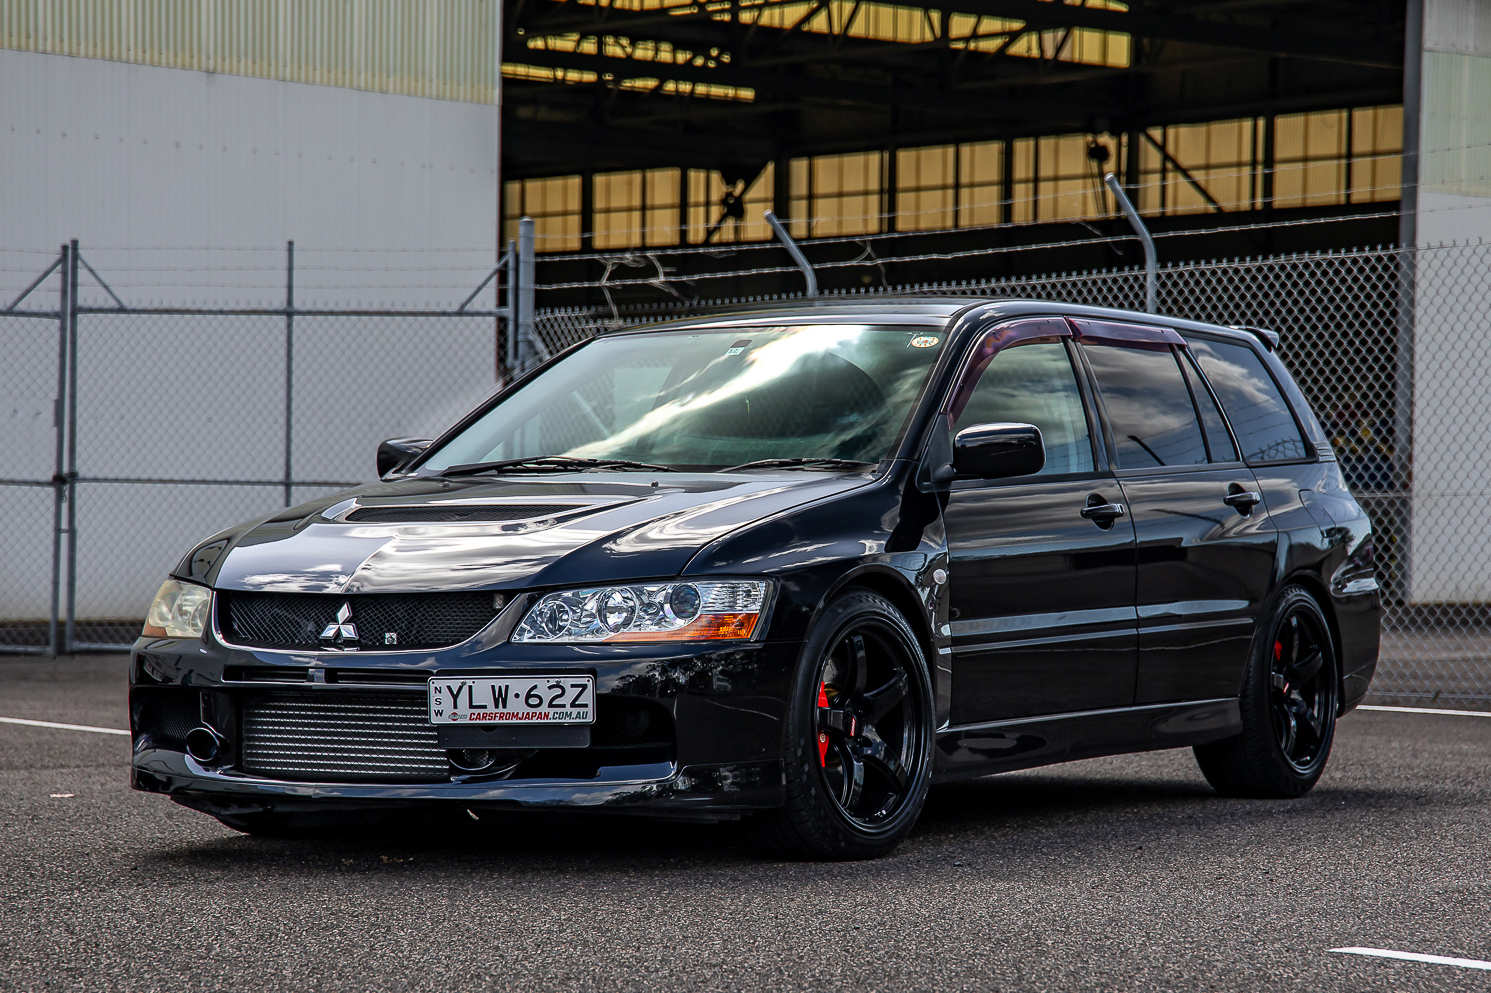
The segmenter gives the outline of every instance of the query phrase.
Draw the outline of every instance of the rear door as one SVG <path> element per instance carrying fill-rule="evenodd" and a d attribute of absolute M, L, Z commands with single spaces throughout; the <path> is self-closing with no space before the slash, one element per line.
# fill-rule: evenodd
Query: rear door
<path fill-rule="evenodd" d="M 1068 326 L 1061 320 L 1025 321 L 993 331 L 980 345 L 946 408 L 954 431 L 976 424 L 1005 421 L 1033 423 L 1042 430 L 1047 462 L 1041 474 L 1002 480 L 963 480 L 952 484 L 944 511 L 950 558 L 950 621 L 953 644 L 952 722 L 967 725 L 1025 716 L 1127 706 L 1132 698 L 1137 659 L 1134 605 L 1134 531 L 1121 505 L 1122 496 L 1100 444 Z"/>
<path fill-rule="evenodd" d="M 1216 403 L 1179 336 L 1172 332 L 1078 320 L 1082 352 L 1092 372 L 1112 440 L 1114 464 L 1136 532 L 1136 596 L 1139 654 L 1135 704 L 1234 697 L 1240 688 L 1254 625 L 1269 587 L 1277 535 L 1263 507 L 1256 478 L 1242 461 Z"/>
<path fill-rule="evenodd" d="M 1309 490 L 1314 482 L 1306 466 L 1319 460 L 1316 451 L 1267 368 L 1263 357 L 1245 343 L 1187 334 L 1188 346 L 1222 406 L 1245 460 L 1258 482 L 1270 523 L 1281 533 L 1301 528 L 1312 530 L 1322 526 L 1303 501 L 1302 490 Z"/>

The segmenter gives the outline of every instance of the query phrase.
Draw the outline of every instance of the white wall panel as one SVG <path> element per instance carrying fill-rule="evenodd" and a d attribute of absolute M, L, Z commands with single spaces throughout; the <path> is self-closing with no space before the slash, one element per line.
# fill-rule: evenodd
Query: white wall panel
<path fill-rule="evenodd" d="M 1409 594 L 1416 603 L 1491 601 L 1491 575 L 1484 566 L 1491 549 L 1491 526 L 1477 510 L 1481 495 L 1491 490 L 1491 477 L 1480 454 L 1491 426 L 1491 402 L 1481 381 L 1491 355 L 1486 329 L 1491 326 L 1491 302 L 1484 291 L 1484 274 L 1435 263 L 1436 256 L 1427 252 L 1415 270 L 1416 296 L 1413 336 L 1413 461 Z M 1419 246 L 1491 241 L 1491 7 L 1482 0 L 1425 0 L 1419 147 L 1423 150 L 1416 230 Z"/>
<path fill-rule="evenodd" d="M 0 248 L 46 251 L 76 236 L 86 257 L 128 302 L 280 304 L 284 291 L 284 242 L 295 239 L 299 264 L 297 302 L 414 305 L 458 303 L 496 259 L 496 108 L 482 105 L 0 49 L 0 217 Z M 30 280 L 9 252 L 1 289 L 17 290 Z M 25 256 L 26 265 L 42 265 L 40 256 Z"/>
<path fill-rule="evenodd" d="M 0 5 L 0 48 L 64 55 L 475 102 L 493 101 L 496 0 L 93 0 L 8 0 Z"/>

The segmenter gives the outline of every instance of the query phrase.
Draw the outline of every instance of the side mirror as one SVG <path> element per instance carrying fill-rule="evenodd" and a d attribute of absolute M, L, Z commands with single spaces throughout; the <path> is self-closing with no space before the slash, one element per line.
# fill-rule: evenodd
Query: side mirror
<path fill-rule="evenodd" d="M 421 453 L 432 443 L 432 439 L 410 438 L 396 438 L 381 442 L 377 450 L 376 463 L 378 476 L 381 478 Z"/>
<path fill-rule="evenodd" d="M 1029 475 L 1039 472 L 1045 465 L 1044 447 L 1040 430 L 1032 424 L 999 422 L 973 425 L 958 432 L 955 439 L 952 465 L 958 477 L 993 479 Z"/>

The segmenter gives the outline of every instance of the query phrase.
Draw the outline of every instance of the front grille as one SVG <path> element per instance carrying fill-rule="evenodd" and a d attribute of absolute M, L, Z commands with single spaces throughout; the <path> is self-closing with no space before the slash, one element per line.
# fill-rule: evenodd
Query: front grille
<path fill-rule="evenodd" d="M 328 691 L 318 696 L 279 694 L 250 697 L 243 707 L 241 764 L 244 772 L 276 779 L 311 782 L 427 783 L 448 781 L 450 773 L 445 750 L 440 747 L 436 727 L 429 722 L 424 694 Z"/>
<path fill-rule="evenodd" d="M 507 522 L 543 518 L 578 509 L 572 505 L 449 505 L 445 506 L 383 506 L 358 508 L 345 518 L 346 522 L 403 524 Z"/>
<path fill-rule="evenodd" d="M 451 646 L 473 636 L 497 615 L 493 593 L 474 592 L 346 595 L 301 593 L 221 591 L 218 596 L 219 624 L 228 641 L 242 646 L 303 651 L 334 647 L 330 642 L 322 642 L 318 636 L 335 621 L 343 603 L 351 607 L 350 623 L 356 627 L 358 639 L 354 642 L 344 638 L 340 645 L 367 651 L 429 650 Z"/>

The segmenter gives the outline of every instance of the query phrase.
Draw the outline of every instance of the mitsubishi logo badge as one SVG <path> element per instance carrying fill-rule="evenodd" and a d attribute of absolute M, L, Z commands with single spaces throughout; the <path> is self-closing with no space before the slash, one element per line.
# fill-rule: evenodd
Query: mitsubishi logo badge
<path fill-rule="evenodd" d="M 357 650 L 356 644 L 359 639 L 356 626 L 351 620 L 352 610 L 349 602 L 344 602 L 337 612 L 335 621 L 327 625 L 318 637 L 322 642 L 331 641 L 335 647 L 353 651 Z"/>

